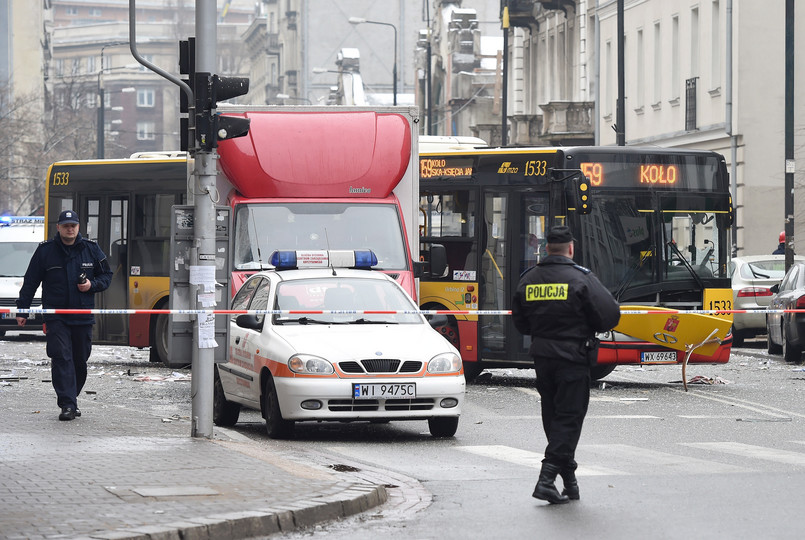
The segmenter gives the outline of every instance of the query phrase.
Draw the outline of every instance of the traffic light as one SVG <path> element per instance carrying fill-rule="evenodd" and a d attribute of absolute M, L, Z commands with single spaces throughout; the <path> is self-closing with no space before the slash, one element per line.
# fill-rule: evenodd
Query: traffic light
<path fill-rule="evenodd" d="M 181 79 L 191 88 L 191 90 L 195 96 L 195 38 L 192 37 L 185 41 L 179 41 L 179 63 L 180 73 L 184 75 L 188 75 L 188 78 Z M 184 151 L 188 151 L 189 147 L 189 142 L 195 140 L 195 126 L 191 128 L 188 116 L 188 98 L 184 90 L 180 89 L 180 150 Z"/>
<path fill-rule="evenodd" d="M 184 81 L 191 89 L 194 97 L 193 102 L 195 109 L 192 113 L 194 122 L 189 119 L 190 107 L 185 92 L 180 91 L 180 112 L 189 115 L 180 117 L 181 150 L 185 151 L 198 149 L 209 151 L 217 147 L 217 141 L 243 136 L 248 133 L 250 120 L 245 118 L 222 116 L 213 112 L 217 107 L 217 102 L 227 100 L 247 93 L 249 89 L 249 79 L 242 77 L 223 77 L 205 72 L 196 72 L 195 57 L 195 37 L 184 41 L 179 41 L 179 63 L 180 73 L 188 76 Z"/>
<path fill-rule="evenodd" d="M 219 101 L 223 101 L 246 94 L 249 89 L 249 79 L 242 77 L 222 77 L 201 72 L 195 74 L 196 132 L 196 137 L 201 149 L 210 151 L 218 146 L 218 141 L 244 136 L 248 133 L 250 120 L 245 118 L 224 116 L 213 112 Z"/>
<path fill-rule="evenodd" d="M 581 172 L 573 180 L 576 196 L 576 209 L 579 214 L 585 215 L 590 213 L 592 209 L 591 204 L 591 186 L 589 178 Z"/>

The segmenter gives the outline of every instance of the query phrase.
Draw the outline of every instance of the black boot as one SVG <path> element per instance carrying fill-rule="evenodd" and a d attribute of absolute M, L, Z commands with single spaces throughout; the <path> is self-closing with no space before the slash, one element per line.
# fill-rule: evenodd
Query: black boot
<path fill-rule="evenodd" d="M 538 481 L 532 496 L 538 499 L 547 501 L 553 504 L 563 504 L 569 502 L 569 498 L 559 493 L 555 485 L 555 480 L 560 471 L 558 466 L 548 463 L 543 462 Z"/>
<path fill-rule="evenodd" d="M 575 470 L 572 468 L 565 468 L 560 471 L 560 473 L 564 486 L 562 495 L 566 495 L 570 500 L 580 500 L 580 494 L 577 480 L 575 474 Z"/>

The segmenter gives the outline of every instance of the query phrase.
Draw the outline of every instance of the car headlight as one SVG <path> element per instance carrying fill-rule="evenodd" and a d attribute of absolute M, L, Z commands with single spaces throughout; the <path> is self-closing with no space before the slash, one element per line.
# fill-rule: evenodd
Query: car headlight
<path fill-rule="evenodd" d="M 330 362 L 322 358 L 313 355 L 305 354 L 297 354 L 288 359 L 288 365 L 292 372 L 301 374 L 316 375 L 328 375 L 334 373 L 334 368 Z"/>
<path fill-rule="evenodd" d="M 462 365 L 461 359 L 457 354 L 450 352 L 435 355 L 428 363 L 428 373 L 447 373 L 460 372 Z"/>

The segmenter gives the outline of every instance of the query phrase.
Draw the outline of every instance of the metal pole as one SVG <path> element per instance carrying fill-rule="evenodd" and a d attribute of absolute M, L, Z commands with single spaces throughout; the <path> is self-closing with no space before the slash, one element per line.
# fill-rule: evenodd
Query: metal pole
<path fill-rule="evenodd" d="M 394 30 L 394 53 L 393 76 L 393 105 L 397 106 L 397 75 L 398 53 L 397 29 L 395 25 L 391 25 Z"/>
<path fill-rule="evenodd" d="M 187 186 L 194 192 L 194 239 L 192 256 L 194 265 L 202 266 L 215 266 L 215 208 L 211 196 L 215 186 L 217 153 L 199 149 L 195 157 L 195 170 L 190 180 L 196 179 L 195 186 Z M 192 366 L 192 409 L 191 436 L 211 438 L 213 434 L 212 414 L 214 375 L 214 349 L 201 347 L 199 336 L 201 322 L 205 315 L 196 315 L 197 322 L 193 337 Z M 215 73 L 217 46 L 216 0 L 196 0 L 196 72 Z M 204 309 L 199 299 L 200 287 L 191 285 L 192 304 L 197 309 Z"/>
<path fill-rule="evenodd" d="M 618 92 L 616 118 L 616 137 L 618 146 L 625 146 L 625 70 L 624 66 L 625 62 L 625 53 L 624 48 L 625 42 L 624 19 L 624 0 L 618 0 L 617 5 L 617 39 L 618 47 L 617 76 Z"/>
<path fill-rule="evenodd" d="M 102 83 L 103 68 L 102 66 L 98 74 L 98 91 L 99 101 L 97 125 L 97 159 L 103 159 L 105 151 L 104 147 L 105 131 L 105 120 L 104 116 L 105 112 L 105 107 L 104 90 Z"/>
<path fill-rule="evenodd" d="M 431 67 L 432 57 L 431 34 L 431 26 L 429 5 L 429 1 L 427 0 L 425 3 L 427 27 L 427 37 L 426 60 L 427 64 L 426 69 L 426 108 L 427 114 L 426 135 L 432 135 L 432 114 Z"/>
<path fill-rule="evenodd" d="M 503 56 L 502 61 L 503 65 L 502 74 L 502 90 L 501 131 L 501 146 L 507 146 L 507 103 L 508 81 L 508 54 L 509 45 L 508 41 L 509 33 L 509 23 L 508 0 L 506 0 L 506 4 L 503 9 L 502 23 L 503 29 Z"/>
<path fill-rule="evenodd" d="M 794 0 L 786 0 L 785 45 L 785 188 L 785 232 L 786 236 L 785 259 L 785 267 L 787 271 L 792 266 L 794 253 L 793 249 L 794 243 L 794 174 L 795 170 L 794 151 L 794 101 L 795 97 L 794 90 L 795 86 L 794 81 L 795 72 L 794 63 Z"/>

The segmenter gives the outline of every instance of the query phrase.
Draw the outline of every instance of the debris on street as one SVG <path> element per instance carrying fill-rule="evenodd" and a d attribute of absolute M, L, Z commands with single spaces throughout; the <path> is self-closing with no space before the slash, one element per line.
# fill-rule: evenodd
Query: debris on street
<path fill-rule="evenodd" d="M 136 377 L 134 379 L 135 381 L 144 382 L 174 382 L 191 381 L 191 374 L 185 374 L 174 372 L 170 376 L 148 375 Z"/>

